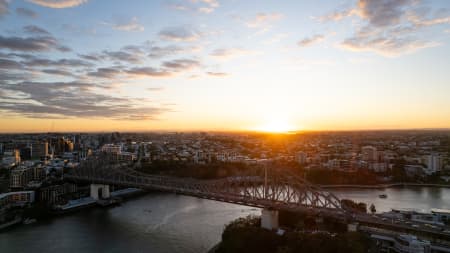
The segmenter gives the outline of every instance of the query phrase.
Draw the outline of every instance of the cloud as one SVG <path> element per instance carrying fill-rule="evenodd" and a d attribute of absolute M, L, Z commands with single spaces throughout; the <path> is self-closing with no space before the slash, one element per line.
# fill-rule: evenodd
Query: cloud
<path fill-rule="evenodd" d="M 438 46 L 440 44 L 436 42 L 428 42 L 416 40 L 411 38 L 383 37 L 372 38 L 370 37 L 355 37 L 347 39 L 341 43 L 341 47 L 348 50 L 360 52 L 367 51 L 371 51 L 387 57 L 394 57 L 415 52 L 415 51 L 426 48 Z"/>
<path fill-rule="evenodd" d="M 50 8 L 69 8 L 74 7 L 85 3 L 89 0 L 29 0 L 27 1 L 41 6 L 42 6 Z"/>
<path fill-rule="evenodd" d="M 126 71 L 126 73 L 133 76 L 144 77 L 157 77 L 161 78 L 174 76 L 173 75 L 173 73 L 169 71 L 164 70 L 160 70 L 150 67 L 134 67 L 136 68 L 132 68 Z"/>
<path fill-rule="evenodd" d="M 161 39 L 171 41 L 175 41 L 190 42 L 198 40 L 201 36 L 201 34 L 193 29 L 185 26 L 178 26 L 174 27 L 168 27 L 164 29 L 159 32 L 159 35 Z"/>
<path fill-rule="evenodd" d="M 150 67 L 141 67 L 137 66 L 130 68 L 126 68 L 119 66 L 117 67 L 99 68 L 95 71 L 88 72 L 87 76 L 108 79 L 114 79 L 119 75 L 123 75 L 130 78 L 139 77 L 143 78 L 147 77 L 152 78 L 165 78 L 172 77 L 178 74 L 192 70 L 201 67 L 201 63 L 197 60 L 193 59 L 188 59 L 185 58 L 181 59 L 176 59 L 162 62 L 160 68 Z"/>
<path fill-rule="evenodd" d="M 60 69 L 46 69 L 42 70 L 43 73 L 51 75 L 55 75 L 69 77 L 77 77 L 74 74 L 68 71 Z"/>
<path fill-rule="evenodd" d="M 9 0 L 0 0 L 0 18 L 5 15 L 9 14 Z"/>
<path fill-rule="evenodd" d="M 182 11 L 191 11 L 205 14 L 209 14 L 215 11 L 220 5 L 218 1 L 214 0 L 191 0 L 181 3 L 177 3 L 169 4 L 168 7 L 175 10 Z"/>
<path fill-rule="evenodd" d="M 319 43 L 324 40 L 324 35 L 322 35 L 318 34 L 308 38 L 305 38 L 299 41 L 298 44 L 301 47 L 306 47 Z"/>
<path fill-rule="evenodd" d="M 63 52 L 71 51 L 70 49 L 60 44 L 54 37 L 50 36 L 43 36 L 20 38 L 22 37 L 5 37 L 0 35 L 0 48 L 7 49 L 15 51 L 34 52 L 41 52 L 46 51 L 57 50 Z"/>
<path fill-rule="evenodd" d="M 189 9 L 186 5 L 180 4 L 169 4 L 169 6 L 168 4 L 169 8 L 182 11 L 185 11 Z"/>
<path fill-rule="evenodd" d="M 212 57 L 223 60 L 227 60 L 242 56 L 253 54 L 255 54 L 255 52 L 253 51 L 237 48 L 219 48 L 221 49 L 216 49 L 212 52 L 210 54 Z"/>
<path fill-rule="evenodd" d="M 201 3 L 206 5 L 202 7 L 198 7 L 197 10 L 198 12 L 207 14 L 211 13 L 217 8 L 220 6 L 219 2 L 215 0 L 191 0 L 191 2 L 198 3 L 196 2 Z"/>
<path fill-rule="evenodd" d="M 319 21 L 323 22 L 334 21 L 339 21 L 347 17 L 349 17 L 356 14 L 356 11 L 353 9 L 346 9 L 348 10 L 335 11 L 324 16 L 319 17 Z"/>
<path fill-rule="evenodd" d="M 196 60 L 186 59 L 179 59 L 175 60 L 163 62 L 162 66 L 173 71 L 184 71 L 189 70 L 200 67 L 200 62 Z"/>
<path fill-rule="evenodd" d="M 121 61 L 131 63 L 140 63 L 142 60 L 143 55 L 144 57 L 144 52 L 137 47 L 131 46 L 133 47 L 128 46 L 130 47 L 124 47 L 120 50 L 116 51 L 108 51 L 106 50 L 102 52 L 102 56 L 103 58 L 107 58 L 114 61 Z"/>
<path fill-rule="evenodd" d="M 115 24 L 113 26 L 114 29 L 124 31 L 144 31 L 144 26 L 138 22 L 138 21 L 137 17 L 133 17 L 132 19 L 126 22 L 123 22 Z"/>
<path fill-rule="evenodd" d="M 84 67 L 88 67 L 92 66 L 92 64 L 83 60 L 77 59 L 63 59 L 55 60 L 43 58 L 38 58 L 34 57 L 30 59 L 22 62 L 25 65 L 29 67 L 52 67 L 71 68 Z"/>
<path fill-rule="evenodd" d="M 38 16 L 39 15 L 35 12 L 27 8 L 19 7 L 21 8 L 16 8 L 16 11 L 17 15 L 30 18 L 37 18 Z"/>
<path fill-rule="evenodd" d="M 21 69 L 23 66 L 19 63 L 15 61 L 7 59 L 4 59 L 0 58 L 0 69 Z"/>
<path fill-rule="evenodd" d="M 204 7 L 196 9 L 201 13 L 203 13 L 208 14 L 213 12 L 214 10 L 214 8 L 208 7 Z"/>
<path fill-rule="evenodd" d="M 79 57 L 86 60 L 95 61 L 100 61 L 105 59 L 104 55 L 96 53 L 91 53 L 93 54 L 78 54 L 78 58 Z"/>
<path fill-rule="evenodd" d="M 427 15 L 427 11 L 423 11 L 409 12 L 407 15 L 408 20 L 415 26 L 418 27 L 424 27 L 438 25 L 446 24 L 450 24 L 450 17 L 449 12 L 450 11 L 447 10 L 443 11 L 439 11 L 433 15 L 431 15 L 433 16 Z"/>
<path fill-rule="evenodd" d="M 257 28 L 270 26 L 271 23 L 280 19 L 284 16 L 283 15 L 279 13 L 274 13 L 259 13 L 252 19 L 246 22 L 246 25 L 251 28 Z"/>
<path fill-rule="evenodd" d="M 89 72 L 88 75 L 90 76 L 102 78 L 110 79 L 114 78 L 121 73 L 121 70 L 116 68 L 99 68 L 94 72 Z"/>
<path fill-rule="evenodd" d="M 215 77 L 226 77 L 230 75 L 228 73 L 220 72 L 206 72 L 207 75 Z"/>
<path fill-rule="evenodd" d="M 426 27 L 441 24 L 450 23 L 450 16 L 439 16 L 437 13 L 430 17 L 428 14 L 430 8 L 422 5 L 423 2 L 415 0 L 359 0 L 356 6 L 331 13 L 320 18 L 321 21 L 338 20 L 348 17 L 356 17 L 361 21 L 356 28 L 353 34 L 340 43 L 340 47 L 347 50 L 356 51 L 363 51 L 374 52 L 383 56 L 394 57 L 415 52 L 421 49 L 433 47 L 441 44 L 424 36 L 420 36 L 420 32 Z"/>
<path fill-rule="evenodd" d="M 150 49 L 150 53 L 147 55 L 152 58 L 161 58 L 169 56 L 171 56 L 179 54 L 191 54 L 199 52 L 203 49 L 202 48 L 198 46 L 191 46 L 183 47 L 175 45 L 170 45 L 166 46 L 152 46 Z"/>
<path fill-rule="evenodd" d="M 50 35 L 50 33 L 46 30 L 37 26 L 33 25 L 27 25 L 29 26 L 24 26 L 23 29 L 26 33 L 34 34 L 39 35 Z"/>
<path fill-rule="evenodd" d="M 9 85 L 1 85 L 0 90 L 3 93 L 9 93 L 8 97 L 0 97 L 0 110 L 12 114 L 19 114 L 22 116 L 33 118 L 105 118 L 123 120 L 142 120 L 157 119 L 160 114 L 170 111 L 170 108 L 158 106 L 142 106 L 142 100 L 137 101 L 127 98 L 113 97 L 115 96 L 95 93 L 92 88 L 96 86 L 90 83 L 72 82 L 22 82 Z"/>

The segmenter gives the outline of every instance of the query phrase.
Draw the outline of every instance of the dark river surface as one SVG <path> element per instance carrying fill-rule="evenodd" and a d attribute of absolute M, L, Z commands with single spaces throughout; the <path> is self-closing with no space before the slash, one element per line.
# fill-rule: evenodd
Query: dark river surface
<path fill-rule="evenodd" d="M 145 252 L 166 253 L 189 252 L 206 252 L 220 241 L 222 231 L 225 225 L 236 218 L 261 214 L 259 209 L 184 196 L 160 193 L 151 193 L 125 202 L 120 206 L 105 209 L 95 208 L 57 217 L 47 221 L 41 221 L 28 225 L 21 225 L 9 230 L 0 233 L 0 252 Z M 341 198 L 349 198 L 369 204 L 374 203 L 378 211 L 388 211 L 392 208 L 413 208 L 428 211 L 432 208 L 443 208 L 450 209 L 450 189 L 421 187 L 412 188 L 392 188 L 383 190 L 361 189 L 330 190 Z M 379 194 L 388 194 L 386 199 L 378 198 Z"/>

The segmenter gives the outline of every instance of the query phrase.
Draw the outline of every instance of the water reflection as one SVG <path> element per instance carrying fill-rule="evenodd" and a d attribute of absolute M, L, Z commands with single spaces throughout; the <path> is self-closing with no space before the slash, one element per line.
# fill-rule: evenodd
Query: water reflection
<path fill-rule="evenodd" d="M 450 209 L 450 189 L 444 188 L 416 187 L 398 187 L 400 188 L 376 189 L 355 189 L 331 190 L 340 198 L 348 198 L 360 202 L 366 202 L 369 206 L 372 202 L 375 205 L 378 212 L 390 211 L 393 208 L 410 208 L 425 211 L 429 211 L 433 208 L 441 208 Z M 381 194 L 386 194 L 387 198 L 383 199 L 378 196 Z"/>
<path fill-rule="evenodd" d="M 184 196 L 157 193 L 151 194 L 126 202 L 121 206 L 108 209 L 93 209 L 60 217 L 44 222 L 40 221 L 31 225 L 23 226 L 0 234 L 0 244 L 1 252 L 150 252 L 160 253 L 167 252 L 206 252 L 219 241 L 225 224 L 239 217 L 246 216 L 250 214 L 260 215 L 259 209 Z M 374 203 L 378 211 L 388 211 L 392 208 L 413 208 L 427 210 L 434 208 L 445 208 L 450 209 L 450 189 L 426 188 L 416 188 L 394 188 L 377 190 L 371 189 L 349 189 L 332 191 L 340 198 L 348 198 L 369 204 Z M 379 198 L 379 194 L 388 194 L 386 199 Z"/>

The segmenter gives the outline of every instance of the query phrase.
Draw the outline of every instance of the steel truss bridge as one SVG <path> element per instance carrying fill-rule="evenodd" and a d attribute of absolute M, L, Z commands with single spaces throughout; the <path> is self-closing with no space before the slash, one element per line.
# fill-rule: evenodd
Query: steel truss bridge
<path fill-rule="evenodd" d="M 115 185 L 168 192 L 225 202 L 276 210 L 283 210 L 316 214 L 322 214 L 327 217 L 332 216 L 341 219 L 349 216 L 349 212 L 342 207 L 341 202 L 335 195 L 312 184 L 287 170 L 263 168 L 253 171 L 252 175 L 231 177 L 217 180 L 199 180 L 188 178 L 179 178 L 144 174 L 129 168 L 114 165 L 97 167 L 82 166 L 65 175 L 66 179 L 100 184 Z"/>
<path fill-rule="evenodd" d="M 337 219 L 346 223 L 356 222 L 363 226 L 400 233 L 411 233 L 426 238 L 431 241 L 450 246 L 450 235 L 438 230 L 423 228 L 415 228 L 405 223 L 397 224 L 382 220 L 372 215 L 354 212 L 344 207 L 335 195 L 320 188 L 287 170 L 279 169 L 267 169 L 263 168 L 253 171 L 252 175 L 232 177 L 216 180 L 200 180 L 189 178 L 181 178 L 152 175 L 141 173 L 129 167 L 117 165 L 101 166 L 80 166 L 64 176 L 65 179 L 87 183 L 122 186 L 167 192 L 207 199 L 273 210 L 283 210 Z"/>

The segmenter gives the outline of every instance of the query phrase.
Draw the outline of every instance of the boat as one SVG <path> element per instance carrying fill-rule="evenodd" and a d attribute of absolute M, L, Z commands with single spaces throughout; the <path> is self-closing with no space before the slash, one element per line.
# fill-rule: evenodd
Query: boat
<path fill-rule="evenodd" d="M 34 219 L 30 219 L 28 218 L 24 220 L 23 223 L 24 224 L 26 225 L 34 223 L 38 220 Z"/>
<path fill-rule="evenodd" d="M 381 194 L 380 193 L 379 198 L 387 198 L 387 195 L 385 194 Z"/>

